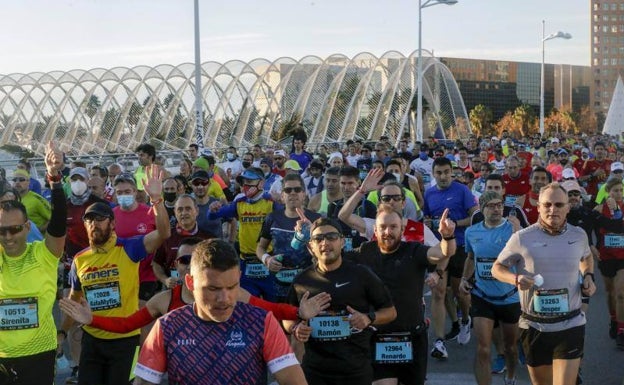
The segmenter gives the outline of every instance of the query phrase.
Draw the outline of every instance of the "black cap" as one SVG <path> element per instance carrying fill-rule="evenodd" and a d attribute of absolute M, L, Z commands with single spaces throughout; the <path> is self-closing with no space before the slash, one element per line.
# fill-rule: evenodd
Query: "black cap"
<path fill-rule="evenodd" d="M 109 218 L 114 220 L 114 214 L 110 206 L 106 203 L 100 202 L 96 202 L 88 207 L 85 212 L 83 216 L 83 220 L 90 217 L 95 216 L 100 216 Z"/>
<path fill-rule="evenodd" d="M 198 170 L 192 174 L 190 180 L 198 179 L 209 180 L 210 178 L 210 177 L 207 171 L 203 170 Z"/>

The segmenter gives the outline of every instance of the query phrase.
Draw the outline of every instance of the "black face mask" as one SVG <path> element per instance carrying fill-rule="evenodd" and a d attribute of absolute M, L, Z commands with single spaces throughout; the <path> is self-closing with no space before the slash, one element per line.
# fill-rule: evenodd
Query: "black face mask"
<path fill-rule="evenodd" d="M 165 201 L 169 202 L 173 202 L 176 200 L 177 194 L 174 192 L 165 192 L 163 195 Z"/>
<path fill-rule="evenodd" d="M 242 164 L 243 168 L 245 168 L 245 169 L 250 167 L 252 163 L 252 162 L 247 161 L 243 161 Z"/>

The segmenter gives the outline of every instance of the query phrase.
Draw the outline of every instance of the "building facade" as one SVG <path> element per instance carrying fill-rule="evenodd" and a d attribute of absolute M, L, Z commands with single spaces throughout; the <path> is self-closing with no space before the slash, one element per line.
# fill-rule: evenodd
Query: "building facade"
<path fill-rule="evenodd" d="M 590 0 L 591 14 L 591 68 L 592 78 L 590 96 L 592 109 L 598 113 L 607 114 L 618 77 L 624 75 L 624 0 Z"/>

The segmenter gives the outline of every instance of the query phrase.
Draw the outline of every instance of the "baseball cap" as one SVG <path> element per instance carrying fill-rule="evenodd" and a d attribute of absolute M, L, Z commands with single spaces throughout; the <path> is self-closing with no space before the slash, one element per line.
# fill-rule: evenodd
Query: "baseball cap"
<path fill-rule="evenodd" d="M 210 178 L 210 177 L 207 171 L 202 170 L 198 170 L 192 174 L 190 180 L 198 179 L 209 180 Z"/>
<path fill-rule="evenodd" d="M 497 141 L 500 139 L 498 137 L 494 136 L 490 139 L 493 140 Z"/>
<path fill-rule="evenodd" d="M 119 183 L 125 182 L 130 183 L 135 186 L 136 186 L 136 181 L 133 175 L 129 173 L 122 173 L 118 175 L 117 175 L 114 180 L 113 182 L 113 186 L 115 186 Z"/>
<path fill-rule="evenodd" d="M 611 172 L 616 171 L 624 171 L 624 164 L 623 164 L 620 162 L 613 162 L 611 165 L 611 169 L 610 167 Z"/>
<path fill-rule="evenodd" d="M 109 218 L 114 220 L 114 214 L 109 204 L 101 202 L 96 202 L 88 207 L 85 212 L 83 216 L 83 220 L 87 219 L 94 216 L 100 216 Z"/>
<path fill-rule="evenodd" d="M 262 170 L 258 168 L 253 167 L 248 169 L 247 169 L 241 174 L 236 178 L 237 182 L 242 185 L 243 183 L 243 179 L 252 180 L 263 180 L 264 176 Z"/>
<path fill-rule="evenodd" d="M 575 170 L 573 170 L 569 168 L 565 168 L 562 172 L 562 178 L 565 179 L 572 178 L 576 178 L 574 171 Z"/>
<path fill-rule="evenodd" d="M 551 138 L 551 143 L 558 143 L 560 142 L 558 138 Z"/>
<path fill-rule="evenodd" d="M 203 170 L 207 170 L 209 166 L 208 160 L 202 157 L 200 157 L 193 162 L 193 166 L 197 167 Z"/>
<path fill-rule="evenodd" d="M 17 169 L 13 172 L 13 176 L 20 176 L 28 178 L 30 177 L 30 175 L 28 171 L 21 169 Z"/>
<path fill-rule="evenodd" d="M 289 160 L 284 163 L 284 168 L 286 169 L 290 169 L 295 171 L 299 171 L 303 169 L 301 167 L 299 164 L 296 160 Z"/>
<path fill-rule="evenodd" d="M 561 148 L 557 151 L 557 153 L 558 155 L 565 154 L 567 155 L 568 153 L 565 149 Z"/>
<path fill-rule="evenodd" d="M 567 192 L 573 191 L 577 191 L 581 192 L 581 188 L 579 184 L 575 181 L 570 180 L 563 182 L 561 185 L 563 189 Z"/>
<path fill-rule="evenodd" d="M 269 168 L 273 168 L 273 163 L 271 159 L 267 158 L 262 158 L 259 163 L 260 165 L 264 164 L 268 166 Z"/>
<path fill-rule="evenodd" d="M 278 157 L 282 157 L 286 158 L 286 153 L 282 150 L 275 150 L 273 156 L 275 157 L 273 158 L 280 156 Z"/>
<path fill-rule="evenodd" d="M 86 169 L 87 168 L 80 167 L 76 167 L 72 169 L 71 170 L 69 176 L 70 180 L 74 175 L 77 175 L 83 178 L 85 181 L 89 179 L 89 175 Z"/>
<path fill-rule="evenodd" d="M 583 148 L 581 151 L 581 153 L 588 154 L 590 153 L 589 149 L 587 148 Z"/>

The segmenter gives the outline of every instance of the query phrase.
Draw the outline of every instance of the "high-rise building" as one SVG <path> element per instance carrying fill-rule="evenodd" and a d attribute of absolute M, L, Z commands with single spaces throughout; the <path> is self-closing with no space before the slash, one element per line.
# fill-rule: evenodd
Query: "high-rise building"
<path fill-rule="evenodd" d="M 618 76 L 624 75 L 624 0 L 591 0 L 591 67 L 593 80 L 591 84 L 590 98 L 591 106 L 596 113 L 601 112 L 606 115 L 609 107 Z"/>

